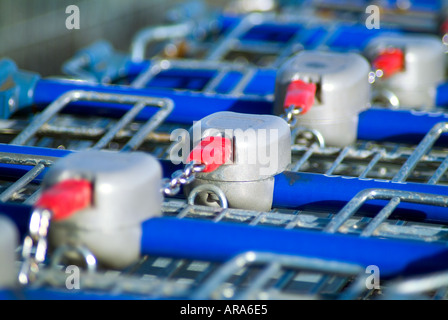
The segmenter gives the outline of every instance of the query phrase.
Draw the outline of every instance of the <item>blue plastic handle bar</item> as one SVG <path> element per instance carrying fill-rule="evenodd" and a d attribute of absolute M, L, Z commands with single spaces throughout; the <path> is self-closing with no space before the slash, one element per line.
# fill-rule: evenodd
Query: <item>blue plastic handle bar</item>
<path fill-rule="evenodd" d="M 386 189 L 406 191 L 448 196 L 448 188 L 445 186 L 421 184 L 417 183 L 397 183 L 386 180 L 362 179 L 352 177 L 334 176 L 329 176 L 320 174 L 310 173 L 285 172 L 275 177 L 273 207 L 296 209 L 327 208 L 340 209 L 356 195 L 362 190 L 371 189 Z M 423 221 L 428 221 L 440 223 L 448 223 L 448 208 L 411 203 L 402 202 L 394 212 L 391 218 L 402 218 L 406 220 Z M 384 200 L 372 200 L 366 202 L 366 205 L 362 208 L 365 215 L 375 215 L 383 207 L 388 203 Z"/>
<path fill-rule="evenodd" d="M 167 121 L 179 123 L 185 123 L 189 124 L 213 113 L 223 111 L 229 111 L 256 114 L 272 114 L 272 102 L 262 98 L 258 99 L 248 99 L 243 96 L 237 97 L 233 97 L 226 95 L 219 95 L 207 96 L 200 93 L 187 91 L 183 92 L 159 89 L 136 89 L 123 86 L 100 85 L 83 83 L 65 80 L 39 80 L 35 86 L 33 98 L 33 104 L 44 107 L 51 103 L 63 94 L 73 90 L 93 91 L 101 93 L 116 94 L 121 94 L 167 98 L 172 99 L 175 105 L 172 113 L 168 116 Z M 91 115 L 93 113 L 120 117 L 133 106 L 118 104 L 91 102 L 78 102 L 70 104 L 67 108 L 68 112 Z M 147 120 L 157 112 L 158 108 L 146 108 L 135 118 L 139 120 Z"/>
<path fill-rule="evenodd" d="M 309 257 L 353 263 L 365 266 L 372 265 L 377 265 L 385 277 L 400 274 L 410 274 L 440 270 L 448 268 L 448 247 L 440 244 L 431 244 L 415 241 L 410 241 L 374 238 L 360 238 L 352 235 L 334 234 L 298 229 L 291 230 L 260 226 L 252 226 L 221 222 L 217 223 L 197 220 L 163 217 L 149 219 L 142 224 L 141 254 L 146 255 L 151 255 L 200 260 L 224 262 L 243 252 L 249 251 L 270 252 L 274 253 Z M 29 212 L 19 215 L 17 208 L 10 217 L 17 223 L 18 219 L 28 222 L 31 211 L 31 207 L 24 205 L 17 205 L 22 212 Z M 0 204 L 0 213 L 8 212 L 7 204 Z M 23 237 L 27 231 L 23 229 L 19 231 Z"/>
<path fill-rule="evenodd" d="M 438 112 L 430 112 L 407 110 L 396 110 L 375 108 L 371 108 L 359 114 L 358 131 L 358 139 L 362 140 L 383 141 L 418 144 L 429 131 L 438 123 L 448 121 L 448 113 Z M 448 145 L 447 134 L 442 134 L 436 143 L 439 145 Z"/>
<path fill-rule="evenodd" d="M 389 189 L 441 195 L 448 195 L 448 187 L 444 186 L 413 183 L 397 183 L 386 180 L 362 179 L 353 177 L 329 176 L 320 174 L 308 173 L 285 172 L 275 176 L 273 207 L 296 209 L 305 209 L 309 207 L 329 207 L 337 209 L 341 208 L 357 194 L 361 191 L 367 189 Z M 393 216 L 403 217 L 410 220 L 438 222 L 443 223 L 448 222 L 448 209 L 443 207 L 423 205 L 412 203 L 401 203 L 397 208 Z M 71 152 L 70 151 L 54 149 L 15 146 L 0 144 L 0 152 L 7 152 L 57 157 L 63 157 Z M 6 163 L 0 163 L 0 176 L 17 179 L 30 170 L 32 166 L 19 166 Z M 183 165 L 176 165 L 167 160 L 160 160 L 164 177 L 169 177 L 177 170 L 182 169 Z M 386 202 L 382 200 L 368 201 L 365 214 L 373 214 L 378 211 L 380 206 L 384 206 Z M 35 182 L 41 181 L 38 176 Z"/>
<path fill-rule="evenodd" d="M 8 217 L 12 221 L 14 222 L 17 227 L 21 241 L 25 237 L 28 232 L 29 228 L 29 224 L 33 208 L 34 207 L 27 205 L 23 204 L 9 203 L 0 203 L 0 215 Z"/>
<path fill-rule="evenodd" d="M 262 226 L 250 226 L 224 222 L 216 223 L 191 219 L 181 219 L 164 217 L 149 219 L 143 223 L 141 250 L 142 254 L 211 261 L 224 262 L 243 252 L 251 251 L 266 252 L 323 259 L 357 264 L 364 266 L 375 265 L 379 267 L 382 277 L 423 273 L 433 271 L 446 269 L 448 265 L 448 247 L 444 245 L 410 241 L 374 238 L 360 238 L 352 235 L 334 234 L 298 229 L 291 230 Z"/>
<path fill-rule="evenodd" d="M 441 84 L 436 88 L 436 90 L 435 105 L 441 107 L 448 107 L 448 82 L 446 82 Z"/>

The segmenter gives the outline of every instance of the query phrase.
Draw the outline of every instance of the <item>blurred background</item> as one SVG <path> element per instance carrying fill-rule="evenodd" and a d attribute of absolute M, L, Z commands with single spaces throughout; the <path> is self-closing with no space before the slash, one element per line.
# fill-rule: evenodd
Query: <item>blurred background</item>
<path fill-rule="evenodd" d="M 137 31 L 147 26 L 159 24 L 166 22 L 167 12 L 185 3 L 181 0 L 0 0 L 0 58 L 8 57 L 14 60 L 20 68 L 34 71 L 46 76 L 60 74 L 60 68 L 63 62 L 73 56 L 75 52 L 99 39 L 105 39 L 112 43 L 115 48 L 121 51 L 128 51 L 133 37 Z M 77 5 L 80 10 L 80 30 L 68 30 L 65 26 L 65 22 L 69 14 L 64 13 L 68 5 Z M 209 0 L 204 2 L 212 8 L 218 7 L 226 1 L 220 0 Z"/>

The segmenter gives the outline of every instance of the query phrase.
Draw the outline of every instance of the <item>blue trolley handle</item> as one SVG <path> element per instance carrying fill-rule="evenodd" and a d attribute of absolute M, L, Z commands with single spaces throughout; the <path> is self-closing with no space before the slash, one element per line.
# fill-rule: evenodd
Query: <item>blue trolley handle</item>
<path fill-rule="evenodd" d="M 332 176 L 310 173 L 285 172 L 275 176 L 273 202 L 273 207 L 296 209 L 303 209 L 313 206 L 322 206 L 334 208 L 341 208 L 363 189 L 385 189 L 406 191 L 448 196 L 448 187 L 444 186 L 413 183 L 393 182 L 386 180 L 364 179 L 352 177 Z M 448 222 L 448 209 L 443 207 L 431 206 L 414 203 L 401 203 L 395 211 L 395 215 L 403 216 L 410 220 L 427 221 L 442 223 Z M 0 145 L 0 154 L 18 154 L 32 156 L 39 158 L 46 157 L 53 161 L 68 154 L 72 151 L 53 149 L 4 145 Z M 5 177 L 19 178 L 31 169 L 31 166 L 6 163 L 0 163 L 0 174 Z M 182 169 L 182 165 L 174 165 L 171 161 L 160 160 L 164 177 L 169 177 L 177 170 Z M 368 202 L 367 211 L 373 215 L 385 204 L 385 200 L 373 200 Z M 36 178 L 34 182 L 40 182 L 44 172 Z"/>
<path fill-rule="evenodd" d="M 279 229 L 270 227 L 242 225 L 222 222 L 218 223 L 189 219 L 163 218 L 151 218 L 142 224 L 143 229 L 141 247 L 141 254 L 211 261 L 224 262 L 243 252 L 252 251 L 291 255 L 352 263 L 364 266 L 375 265 L 380 268 L 381 274 L 384 278 L 400 275 L 415 274 L 447 269 L 448 265 L 448 249 L 445 245 L 422 243 L 424 242 L 372 238 L 361 238 L 351 235 L 329 233 L 295 229 L 291 230 Z"/>
<path fill-rule="evenodd" d="M 445 245 L 401 240 L 370 238 L 360 238 L 352 235 L 336 234 L 296 229 L 292 230 L 280 229 L 270 227 L 252 226 L 221 222 L 217 223 L 206 221 L 164 217 L 149 219 L 142 224 L 141 255 L 149 255 L 193 259 L 220 262 L 224 262 L 243 252 L 250 251 L 266 252 L 332 260 L 357 264 L 364 266 L 377 265 L 380 269 L 383 277 L 390 277 L 398 275 L 408 275 L 443 270 L 448 267 L 448 249 Z M 19 226 L 19 230 L 22 236 L 26 235 L 28 221 L 32 211 L 32 207 L 23 205 L 0 204 L 0 212 L 7 215 Z"/>

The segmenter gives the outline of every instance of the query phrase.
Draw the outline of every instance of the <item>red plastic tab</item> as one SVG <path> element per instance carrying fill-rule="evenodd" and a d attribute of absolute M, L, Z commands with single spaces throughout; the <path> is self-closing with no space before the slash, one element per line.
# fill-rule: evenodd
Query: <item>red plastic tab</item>
<path fill-rule="evenodd" d="M 301 112 L 303 114 L 307 112 L 311 107 L 314 103 L 315 96 L 316 92 L 316 85 L 313 83 L 308 83 L 301 80 L 296 80 L 291 82 L 288 86 L 284 104 L 284 109 L 288 108 L 292 105 L 302 109 Z"/>
<path fill-rule="evenodd" d="M 232 143 L 230 139 L 221 137 L 212 137 L 205 137 L 192 151 L 189 156 L 187 160 L 188 162 L 195 161 L 198 163 L 205 164 L 205 169 L 201 172 L 211 172 L 215 170 L 223 164 L 229 161 L 231 156 L 232 147 Z"/>
<path fill-rule="evenodd" d="M 70 180 L 66 180 L 55 185 L 44 191 L 36 203 L 34 207 L 44 208 L 50 210 L 53 214 L 52 219 L 57 220 L 66 219 L 76 212 L 85 209 L 91 205 L 93 197 L 93 193 L 91 183 L 86 180 L 76 180 L 72 179 Z"/>
<path fill-rule="evenodd" d="M 383 71 L 384 77 L 389 77 L 399 72 L 404 70 L 404 54 L 401 49 L 393 48 L 387 48 L 379 53 L 373 61 L 372 65 L 375 70 L 379 69 Z"/>
<path fill-rule="evenodd" d="M 444 34 L 448 33 L 448 19 L 445 19 L 442 23 L 440 27 L 440 33 Z"/>

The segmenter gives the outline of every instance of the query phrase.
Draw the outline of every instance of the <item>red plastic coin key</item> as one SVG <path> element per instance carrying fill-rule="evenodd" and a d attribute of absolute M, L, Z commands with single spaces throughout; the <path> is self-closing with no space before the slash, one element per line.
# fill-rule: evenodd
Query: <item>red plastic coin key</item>
<path fill-rule="evenodd" d="M 211 172 L 219 168 L 222 164 L 226 163 L 230 160 L 232 151 L 232 142 L 230 139 L 222 137 L 212 137 L 205 137 L 191 152 L 186 162 L 196 161 L 197 163 L 204 164 L 206 168 L 201 172 Z"/>
<path fill-rule="evenodd" d="M 90 182 L 86 180 L 78 180 L 70 179 L 57 183 L 48 189 L 44 190 L 42 194 L 35 204 L 35 207 L 47 209 L 51 211 L 53 220 L 62 220 L 68 218 L 73 214 L 88 207 L 92 204 L 93 195 L 92 186 Z"/>
<path fill-rule="evenodd" d="M 383 71 L 384 77 L 389 77 L 399 72 L 404 70 L 404 54 L 402 50 L 397 48 L 387 48 L 379 53 L 375 58 L 372 63 L 373 68 L 377 70 L 379 69 Z"/>
<path fill-rule="evenodd" d="M 308 83 L 301 80 L 296 80 L 291 82 L 288 86 L 284 104 L 285 109 L 291 107 L 289 106 L 294 106 L 301 109 L 301 114 L 306 113 L 311 107 L 314 103 L 316 91 L 316 84 L 312 83 Z"/>

